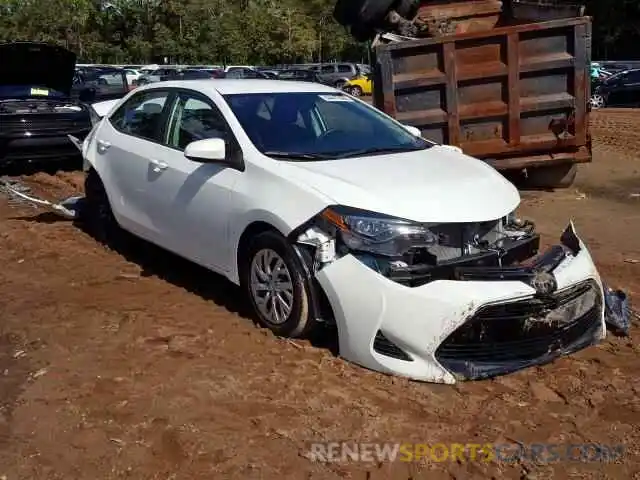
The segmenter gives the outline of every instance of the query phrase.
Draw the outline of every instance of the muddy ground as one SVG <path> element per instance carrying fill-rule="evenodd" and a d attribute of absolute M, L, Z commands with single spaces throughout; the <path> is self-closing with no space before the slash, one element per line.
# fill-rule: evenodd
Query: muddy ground
<path fill-rule="evenodd" d="M 292 479 L 585 478 L 640 478 L 640 394 L 637 326 L 630 339 L 608 338 L 601 344 L 549 365 L 493 380 L 450 386 L 420 384 L 364 370 L 333 356 L 330 339 L 315 345 L 278 339 L 254 326 L 247 316 L 246 302 L 235 288 L 220 278 L 145 244 L 124 256 L 105 249 L 71 223 L 31 207 L 10 205 L 0 200 L 0 479 L 205 479 L 228 478 Z M 639 298 L 640 292 L 640 110 L 607 110 L 594 114 L 595 158 L 593 164 L 581 167 L 575 187 L 564 191 L 525 193 L 521 213 L 536 220 L 546 243 L 553 242 L 571 217 L 589 246 L 605 280 Z M 311 462 L 306 456 L 310 442 L 343 440 L 436 443 L 521 442 L 624 444 L 624 457 L 616 462 L 435 462 L 368 464 L 326 464 Z M 36 192 L 54 198 L 74 193 L 81 187 L 81 174 L 72 172 L 21 177 Z"/>

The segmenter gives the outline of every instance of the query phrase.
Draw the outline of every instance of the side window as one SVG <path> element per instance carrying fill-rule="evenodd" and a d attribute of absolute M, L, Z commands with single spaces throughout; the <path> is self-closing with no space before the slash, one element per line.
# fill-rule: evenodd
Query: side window
<path fill-rule="evenodd" d="M 168 146 L 182 150 L 191 142 L 211 138 L 220 138 L 227 139 L 227 125 L 221 113 L 209 102 L 186 93 L 181 93 L 175 103 L 171 114 L 165 142 Z"/>
<path fill-rule="evenodd" d="M 330 73 L 334 73 L 335 69 L 333 65 L 326 65 L 321 67 L 321 73 L 324 74 Z"/>
<path fill-rule="evenodd" d="M 118 109 L 109 119 L 110 123 L 120 132 L 153 141 L 160 141 L 160 136 L 162 116 L 163 109 L 170 94 L 166 91 L 152 91 L 148 92 L 142 92 L 134 96 Z"/>
<path fill-rule="evenodd" d="M 352 73 L 353 70 L 351 66 L 349 65 L 338 65 L 338 72 L 343 73 Z"/>
<path fill-rule="evenodd" d="M 630 72 L 629 72 L 627 77 L 627 81 L 631 83 L 640 83 L 640 70 L 635 70 Z"/>
<path fill-rule="evenodd" d="M 243 70 L 238 68 L 232 68 L 234 69 L 229 69 L 226 74 L 226 78 L 236 79 L 245 78 Z"/>

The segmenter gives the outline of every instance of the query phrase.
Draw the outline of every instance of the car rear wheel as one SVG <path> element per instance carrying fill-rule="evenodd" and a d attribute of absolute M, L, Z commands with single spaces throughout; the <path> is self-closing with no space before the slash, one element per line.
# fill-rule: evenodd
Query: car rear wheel
<path fill-rule="evenodd" d="M 96 171 L 92 169 L 86 174 L 84 183 L 85 197 L 81 213 L 80 219 L 87 232 L 97 240 L 102 243 L 111 247 L 117 247 L 123 238 L 123 233 L 114 215 L 102 181 Z"/>
<path fill-rule="evenodd" d="M 362 96 L 363 92 L 362 88 L 358 86 L 350 86 L 352 87 L 348 87 L 348 91 L 352 96 L 356 96 L 357 97 Z"/>
<path fill-rule="evenodd" d="M 278 335 L 290 337 L 303 337 L 308 335 L 317 323 L 310 315 L 310 300 L 309 287 L 305 281 L 300 263 L 292 247 L 283 236 L 276 232 L 268 231 L 255 236 L 244 256 L 245 260 L 241 273 L 241 281 L 250 300 L 258 322 Z"/>

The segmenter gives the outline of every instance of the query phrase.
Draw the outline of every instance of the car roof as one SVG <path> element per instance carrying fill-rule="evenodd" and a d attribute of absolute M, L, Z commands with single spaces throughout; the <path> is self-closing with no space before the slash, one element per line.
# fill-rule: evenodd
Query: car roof
<path fill-rule="evenodd" d="M 304 83 L 292 81 L 280 80 L 254 79 L 207 79 L 205 80 L 183 80 L 158 82 L 141 87 L 140 90 L 146 90 L 170 87 L 177 88 L 185 88 L 202 92 L 217 92 L 222 95 L 233 94 L 268 93 L 340 92 L 334 88 L 322 84 L 310 83 Z"/>

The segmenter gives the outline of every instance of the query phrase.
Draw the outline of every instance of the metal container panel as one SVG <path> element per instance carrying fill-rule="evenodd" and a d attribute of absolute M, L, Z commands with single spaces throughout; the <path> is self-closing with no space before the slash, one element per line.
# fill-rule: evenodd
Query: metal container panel
<path fill-rule="evenodd" d="M 529 161 L 538 164 L 544 160 L 586 162 L 591 158 L 588 130 L 588 110 L 591 38 L 591 20 L 588 16 L 496 28 L 490 31 L 388 44 L 377 47 L 374 74 L 374 105 L 404 123 L 419 127 L 425 137 L 440 142 L 459 146 L 468 154 L 493 161 L 498 168 L 520 168 Z"/>

